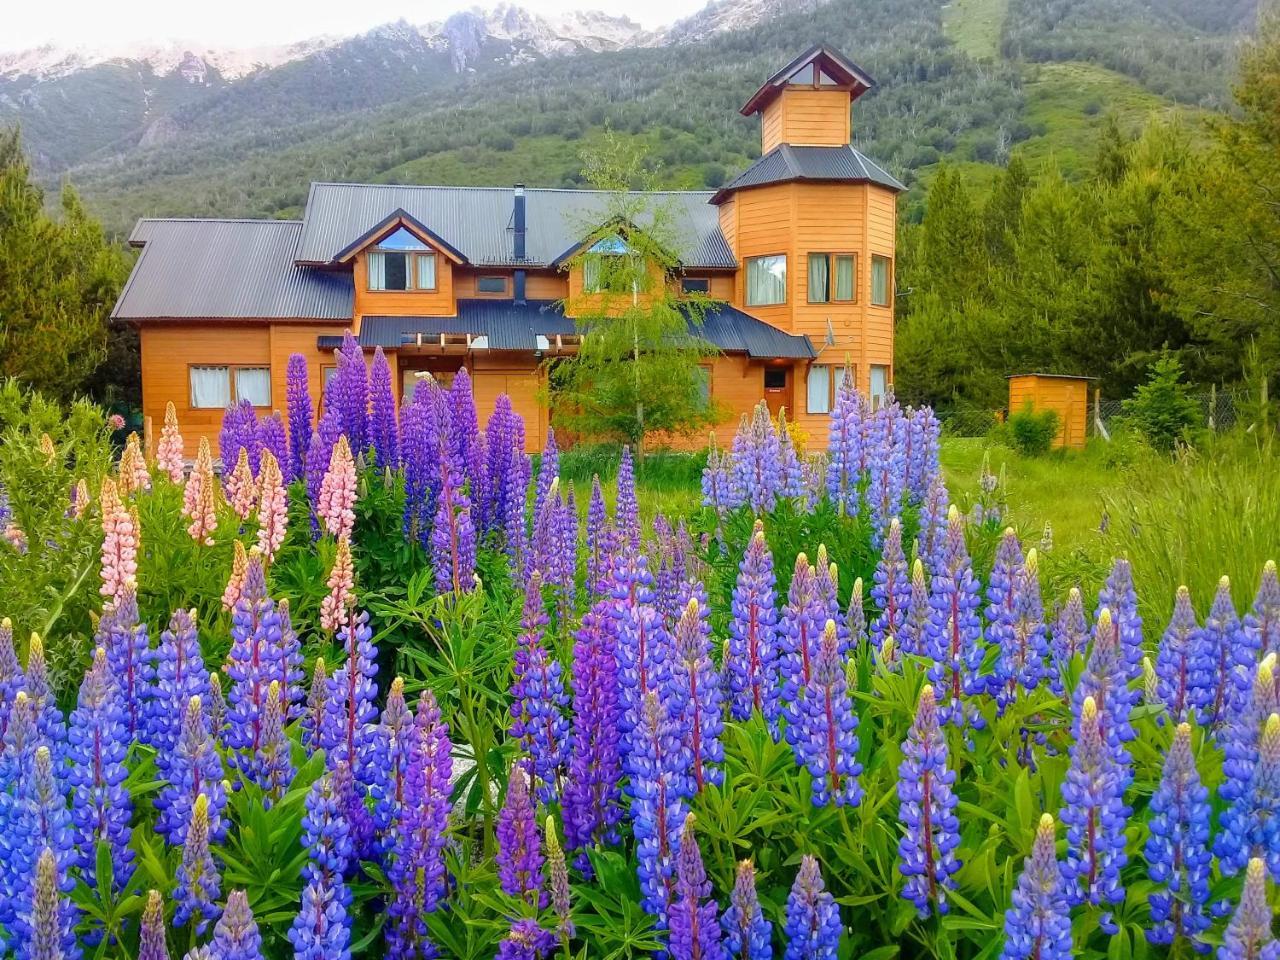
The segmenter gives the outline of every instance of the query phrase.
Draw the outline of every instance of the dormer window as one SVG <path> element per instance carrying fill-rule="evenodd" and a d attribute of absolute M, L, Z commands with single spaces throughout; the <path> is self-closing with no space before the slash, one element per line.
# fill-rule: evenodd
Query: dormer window
<path fill-rule="evenodd" d="M 604 237 L 592 245 L 583 259 L 583 293 L 599 293 L 608 288 L 612 278 L 616 278 L 619 272 L 616 261 L 630 253 L 630 248 L 620 236 Z"/>
<path fill-rule="evenodd" d="M 402 226 L 377 244 L 367 255 L 368 275 L 368 288 L 372 291 L 433 291 L 437 288 L 436 256 L 433 250 Z"/>

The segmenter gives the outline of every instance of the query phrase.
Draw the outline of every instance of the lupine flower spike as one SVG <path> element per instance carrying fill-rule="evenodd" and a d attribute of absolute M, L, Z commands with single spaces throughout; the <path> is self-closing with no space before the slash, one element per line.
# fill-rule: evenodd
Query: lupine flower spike
<path fill-rule="evenodd" d="M 356 499 L 356 471 L 351 449 L 345 434 L 339 437 L 330 457 L 329 467 L 321 483 L 316 508 L 318 519 L 324 531 L 339 539 L 351 536 L 355 520 L 354 507 Z"/>
<path fill-rule="evenodd" d="M 210 921 L 218 916 L 219 911 L 216 902 L 220 885 L 218 869 L 210 851 L 209 832 L 208 798 L 203 794 L 199 794 L 192 805 L 190 822 L 185 831 L 181 863 L 178 868 L 174 898 L 177 904 L 173 923 L 178 928 L 194 920 L 196 933 L 202 933 Z"/>
<path fill-rule="evenodd" d="M 1238 873 L 1252 856 L 1262 856 L 1273 877 L 1280 876 L 1280 834 L 1276 811 L 1280 809 L 1280 714 L 1273 713 L 1266 719 L 1247 784 L 1222 816 L 1219 831 L 1215 837 L 1215 853 L 1219 856 L 1222 873 L 1229 875 Z"/>
<path fill-rule="evenodd" d="M 725 947 L 731 960 L 772 960 L 772 924 L 764 918 L 757 896 L 754 863 L 749 860 L 743 860 L 738 864 L 735 883 L 730 899 L 730 904 L 721 919 Z"/>
<path fill-rule="evenodd" d="M 555 948 L 556 938 L 548 931 L 542 928 L 535 919 L 528 918 L 513 921 L 506 937 L 500 942 L 498 952 L 495 956 L 495 960 L 542 960 Z"/>
<path fill-rule="evenodd" d="M 1238 906 L 1224 933 L 1222 945 L 1218 948 L 1218 960 L 1276 960 L 1280 955 L 1280 945 L 1272 934 L 1272 912 L 1268 903 L 1266 884 L 1266 869 L 1262 859 L 1255 857 L 1248 862 L 1244 886 Z"/>
<path fill-rule="evenodd" d="M 217 487 L 213 471 L 211 451 L 207 437 L 202 437 L 194 467 L 187 478 L 185 487 L 182 514 L 189 522 L 187 529 L 190 536 L 198 543 L 212 546 L 217 523 L 216 509 L 217 501 Z"/>
<path fill-rule="evenodd" d="M 150 889 L 141 919 L 140 942 L 137 960 L 169 960 L 167 945 L 162 896 L 158 890 Z"/>
<path fill-rule="evenodd" d="M 788 942 L 782 960 L 836 960 L 841 930 L 838 908 L 831 894 L 826 890 L 817 860 L 812 855 L 804 855 L 786 905 L 784 934 Z"/>
<path fill-rule="evenodd" d="M 954 854 L 959 844 L 959 821 L 954 811 L 959 801 L 952 790 L 956 775 L 948 767 L 948 749 L 941 730 L 933 688 L 925 684 L 909 734 L 902 746 L 904 757 L 899 770 L 898 794 L 900 802 L 899 815 L 905 832 L 899 842 L 900 870 L 906 879 L 902 895 L 914 903 L 923 918 L 936 908 L 939 913 L 947 912 L 946 891 L 955 887 L 954 875 L 961 865 Z"/>
<path fill-rule="evenodd" d="M 1256 596 L 1251 609 L 1244 619 L 1244 628 L 1254 635 L 1249 645 L 1263 654 L 1270 653 L 1280 654 L 1280 578 L 1275 561 L 1269 559 L 1265 564 Z"/>
<path fill-rule="evenodd" d="M 1031 854 L 1027 859 L 1012 895 L 1012 904 L 1005 916 L 1005 941 L 1001 956 L 1002 960 L 1070 960 L 1073 954 L 1070 908 L 1055 851 L 1055 824 L 1052 816 L 1046 813 L 1041 816 Z"/>
<path fill-rule="evenodd" d="M 224 610 L 232 610 L 239 599 L 248 565 L 248 554 L 242 541 L 234 540 L 232 567 L 222 598 L 222 605 Z"/>
<path fill-rule="evenodd" d="M 308 852 L 308 862 L 303 869 L 306 885 L 302 893 L 300 907 L 288 935 L 294 947 L 295 960 L 345 960 L 349 959 L 350 923 L 347 911 L 350 899 L 343 878 L 352 853 L 348 824 L 341 810 L 342 799 L 336 786 L 337 773 L 331 770 L 314 782 L 308 793 L 302 821 L 304 845 Z"/>
<path fill-rule="evenodd" d="M 512 897 L 527 901 L 536 907 L 541 907 L 546 898 L 543 888 L 543 858 L 533 799 L 527 774 L 522 763 L 518 762 L 512 766 L 504 802 L 497 820 L 495 831 L 498 844 L 497 861 L 499 878 L 503 891 Z"/>
<path fill-rule="evenodd" d="M 1211 857 L 1208 847 L 1211 817 L 1207 789 L 1202 786 L 1192 750 L 1190 724 L 1180 722 L 1165 761 L 1162 778 L 1150 804 L 1149 828 L 1151 832 L 1145 850 L 1151 880 L 1161 888 L 1149 894 L 1152 924 L 1147 937 L 1154 944 L 1172 945 L 1180 938 L 1190 941 L 1199 952 L 1207 952 L 1208 946 L 1199 942 L 1199 937 L 1211 924 L 1204 907 L 1209 897 Z"/>
<path fill-rule="evenodd" d="M 671 908 L 669 947 L 672 960 L 723 960 L 725 955 L 721 940 L 721 930 L 717 920 L 718 908 L 715 900 L 711 898 L 712 886 L 707 878 L 694 831 L 695 817 L 690 813 L 686 818 L 681 834 L 676 876 L 675 900 Z"/>
<path fill-rule="evenodd" d="M 564 852 L 557 836 L 553 817 L 547 816 L 545 823 L 545 848 L 551 907 L 557 919 L 558 932 L 564 944 L 574 935 L 575 929 L 571 916 L 570 887 L 567 864 Z"/>
<path fill-rule="evenodd" d="M 1197 694 L 1202 674 L 1206 680 L 1210 664 L 1202 661 L 1204 648 L 1199 627 L 1187 586 L 1178 586 L 1172 617 L 1159 645 L 1155 667 L 1156 679 L 1156 695 L 1173 723 L 1182 723 L 1190 718 L 1194 703 L 1200 698 Z"/>
<path fill-rule="evenodd" d="M 787 727 L 787 738 L 792 744 L 798 762 L 807 768 L 811 775 L 812 801 L 816 807 L 833 803 L 838 806 L 857 806 L 863 797 L 858 777 L 862 769 L 857 760 L 859 744 L 857 734 L 858 720 L 848 691 L 843 660 L 840 656 L 835 622 L 827 620 L 814 664 L 811 678 L 797 707 L 797 722 Z"/>
<path fill-rule="evenodd" d="M 272 561 L 283 543 L 286 535 L 288 498 L 280 463 L 271 451 L 263 450 L 259 473 L 257 546 L 268 564 Z"/>
<path fill-rule="evenodd" d="M 722 694 L 718 675 L 710 658 L 710 628 L 705 605 L 697 595 L 688 600 L 676 627 L 674 640 L 676 655 L 671 678 L 671 699 L 679 712 L 679 721 L 684 732 L 685 744 L 692 762 L 692 771 L 696 790 L 700 792 L 707 783 L 718 785 L 722 782 L 724 753 L 721 737 L 723 726 Z"/>
<path fill-rule="evenodd" d="M 354 569 L 349 538 L 345 536 L 338 539 L 334 562 L 327 583 L 329 593 L 321 600 L 321 628 L 334 633 L 343 625 L 354 608 L 356 600 L 354 592 Z"/>
<path fill-rule="evenodd" d="M 730 700 L 730 714 L 736 720 L 745 721 L 756 711 L 775 726 L 778 718 L 777 632 L 776 583 L 772 557 L 766 541 L 762 521 L 757 520 L 749 544 L 741 562 L 732 600 L 733 618 L 729 627 L 730 637 L 724 662 L 724 667 Z"/>
<path fill-rule="evenodd" d="M 181 434 L 174 404 L 170 401 L 166 405 L 164 424 L 157 450 L 157 466 L 174 484 L 181 483 L 185 475 L 184 454 L 184 442 Z"/>
<path fill-rule="evenodd" d="M 262 939 L 244 890 L 232 890 L 228 896 L 225 909 L 214 928 L 212 948 L 219 960 L 262 960 Z"/>
<path fill-rule="evenodd" d="M 1071 587 L 1067 601 L 1059 614 L 1053 629 L 1051 639 L 1051 650 L 1056 669 L 1053 673 L 1051 684 L 1053 691 L 1060 696 L 1066 694 L 1063 675 L 1077 654 L 1083 654 L 1086 650 L 1089 638 L 1089 628 L 1081 591 L 1078 587 Z"/>
<path fill-rule="evenodd" d="M 256 504 L 257 490 L 253 472 L 250 466 L 248 449 L 241 446 L 238 460 L 233 470 L 225 480 L 225 489 L 227 501 L 242 521 L 246 521 L 252 513 Z"/>
<path fill-rule="evenodd" d="M 136 517 L 122 501 L 115 482 L 109 478 L 104 478 L 100 495 L 101 516 L 103 536 L 101 555 L 101 574 L 102 584 L 100 593 L 108 603 L 114 602 L 126 582 L 135 578 L 137 573 L 137 554 L 140 544 L 140 540 Z"/>

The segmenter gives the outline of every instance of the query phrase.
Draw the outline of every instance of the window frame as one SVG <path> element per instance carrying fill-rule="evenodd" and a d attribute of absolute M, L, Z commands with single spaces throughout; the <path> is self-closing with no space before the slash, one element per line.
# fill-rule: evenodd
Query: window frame
<path fill-rule="evenodd" d="M 871 306 L 892 308 L 894 299 L 894 268 L 893 257 L 887 255 L 871 253 L 869 302 Z M 882 303 L 876 300 L 875 289 L 875 268 L 878 261 L 884 262 L 886 266 L 885 299 Z"/>
<path fill-rule="evenodd" d="M 836 378 L 835 373 L 838 369 L 843 373 L 843 367 L 835 364 L 813 362 L 806 371 L 805 394 L 806 413 L 813 415 L 828 415 L 833 411 L 836 389 Z M 826 410 L 813 410 L 811 404 L 812 396 L 809 382 L 814 370 L 824 369 L 826 378 Z"/>
<path fill-rule="evenodd" d="M 858 253 L 854 251 L 831 250 L 833 251 L 809 251 L 806 256 L 806 280 L 805 287 L 807 303 L 820 305 L 841 304 L 856 304 L 858 300 Z M 825 300 L 815 300 L 810 298 L 810 286 L 811 262 L 814 257 L 825 257 L 827 261 L 827 295 Z M 851 262 L 851 282 L 852 296 L 848 298 L 837 298 L 835 294 L 836 288 L 836 265 L 841 258 L 849 258 Z"/>
<path fill-rule="evenodd" d="M 437 292 L 439 288 L 439 259 L 436 251 L 432 249 L 421 251 L 384 248 L 375 245 L 366 251 L 365 258 L 366 291 L 372 293 L 422 293 Z M 372 272 L 368 258 L 376 254 L 381 255 L 391 254 L 402 255 L 407 258 L 406 271 L 406 287 L 400 288 L 373 287 L 372 282 Z M 434 283 L 430 288 L 419 285 L 420 269 L 419 260 L 429 258 L 434 261 L 432 272 Z"/>
<path fill-rule="evenodd" d="M 682 276 L 680 280 L 682 295 L 696 294 L 706 296 L 710 296 L 711 288 L 711 278 L 707 276 Z M 705 289 L 696 289 L 692 290 L 687 287 L 688 283 L 703 284 Z"/>
<path fill-rule="evenodd" d="M 775 252 L 744 257 L 743 268 L 744 294 L 743 299 L 744 305 L 748 307 L 763 307 L 786 306 L 789 302 L 789 273 L 788 254 L 784 252 Z M 782 287 L 783 297 L 781 301 L 760 303 L 752 302 L 750 298 L 751 288 L 750 277 L 751 265 L 769 259 L 781 259 L 783 266 Z"/>
<path fill-rule="evenodd" d="M 268 379 L 268 399 L 265 405 L 254 404 L 254 410 L 271 409 L 273 369 L 270 362 L 229 363 L 201 362 L 186 364 L 188 384 L 187 410 L 208 410 L 225 409 L 231 405 L 239 403 L 237 378 L 239 370 L 266 370 Z M 198 369 L 222 369 L 226 371 L 228 404 L 224 407 L 196 405 L 192 393 L 192 372 Z"/>
<path fill-rule="evenodd" d="M 509 295 L 511 289 L 509 277 L 499 274 L 485 274 L 475 276 L 475 292 L 477 296 L 496 296 L 501 297 Z M 502 285 L 500 290 L 482 290 L 482 284 L 486 281 L 497 281 Z"/>

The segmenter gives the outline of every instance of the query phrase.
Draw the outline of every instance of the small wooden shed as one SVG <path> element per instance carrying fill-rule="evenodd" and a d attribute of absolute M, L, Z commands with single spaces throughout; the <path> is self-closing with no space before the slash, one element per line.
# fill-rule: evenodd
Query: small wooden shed
<path fill-rule="evenodd" d="M 1054 410 L 1059 416 L 1059 431 L 1054 445 L 1079 449 L 1085 446 L 1087 433 L 1089 382 L 1095 378 L 1059 374 L 1032 373 L 1009 376 L 1009 414 L 1020 412 L 1029 401 L 1034 410 Z"/>

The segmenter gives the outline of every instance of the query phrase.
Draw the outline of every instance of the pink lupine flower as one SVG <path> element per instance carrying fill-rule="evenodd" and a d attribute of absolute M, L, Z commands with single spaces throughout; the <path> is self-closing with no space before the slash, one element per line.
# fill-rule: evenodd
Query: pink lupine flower
<path fill-rule="evenodd" d="M 267 563 L 271 562 L 284 540 L 287 523 L 287 495 L 279 462 L 269 450 L 262 451 L 259 473 L 258 510 L 259 527 L 257 545 Z"/>
<path fill-rule="evenodd" d="M 188 532 L 193 539 L 206 545 L 213 545 L 212 534 L 217 527 L 216 506 L 216 489 L 209 443 L 207 438 L 202 436 L 195 465 L 186 482 L 182 514 L 189 521 Z"/>
<path fill-rule="evenodd" d="M 137 491 L 150 489 L 151 479 L 138 435 L 132 432 L 128 438 L 118 466 L 118 487 L 121 497 L 127 497 Z"/>
<path fill-rule="evenodd" d="M 241 594 L 248 566 L 248 555 L 242 542 L 236 539 L 234 546 L 234 553 L 231 573 L 222 597 L 222 604 L 224 609 L 231 610 L 239 599 Z"/>
<path fill-rule="evenodd" d="M 139 545 L 139 533 L 136 515 L 130 512 L 121 500 L 116 483 L 110 478 L 105 478 L 100 495 L 101 520 L 104 536 L 102 548 L 101 576 L 103 582 L 99 593 L 106 598 L 108 603 L 114 602 L 126 582 L 135 579 L 137 571 L 137 552 Z"/>
<path fill-rule="evenodd" d="M 344 535 L 339 538 L 333 567 L 327 582 L 330 593 L 321 601 L 321 627 L 327 631 L 336 632 L 346 620 L 350 611 L 354 609 L 355 602 L 354 587 L 354 572 L 349 539 Z"/>
<path fill-rule="evenodd" d="M 86 479 L 80 478 L 72 489 L 68 516 L 78 520 L 82 518 L 92 501 Z"/>
<path fill-rule="evenodd" d="M 345 435 L 340 435 L 331 455 L 329 468 L 322 481 L 317 502 L 317 513 L 325 531 L 340 539 L 350 537 L 354 524 L 354 506 L 356 498 L 356 472 L 350 446 Z"/>
<path fill-rule="evenodd" d="M 175 408 L 172 402 L 166 404 L 165 420 L 157 450 L 157 467 L 166 474 L 173 483 L 181 483 L 184 476 L 184 441 L 180 432 Z"/>
<path fill-rule="evenodd" d="M 5 527 L 2 535 L 4 540 L 16 551 L 20 554 L 27 553 L 28 542 L 24 531 L 15 524 L 9 523 Z"/>
<path fill-rule="evenodd" d="M 242 447 L 239 452 L 239 457 L 233 470 L 224 480 L 226 498 L 241 520 L 247 520 L 254 510 L 257 493 L 257 489 L 250 464 L 247 448 Z"/>

